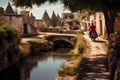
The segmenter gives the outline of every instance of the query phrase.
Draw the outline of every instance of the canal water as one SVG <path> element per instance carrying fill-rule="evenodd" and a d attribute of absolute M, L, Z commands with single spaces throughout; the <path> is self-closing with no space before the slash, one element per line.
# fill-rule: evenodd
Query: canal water
<path fill-rule="evenodd" d="M 23 62 L 20 62 L 18 65 L 18 63 L 12 66 L 7 69 L 2 71 L 0 74 L 0 80 L 55 80 L 55 79 L 58 75 L 58 70 L 62 64 L 67 64 L 67 60 L 66 57 L 58 56 L 59 55 L 55 56 L 55 55 L 53 57 L 53 54 L 66 54 L 68 52 L 69 52 L 70 49 L 64 48 L 62 49 L 58 49 L 57 51 L 47 52 L 49 53 L 44 53 L 41 55 L 32 56 L 28 58 Z"/>

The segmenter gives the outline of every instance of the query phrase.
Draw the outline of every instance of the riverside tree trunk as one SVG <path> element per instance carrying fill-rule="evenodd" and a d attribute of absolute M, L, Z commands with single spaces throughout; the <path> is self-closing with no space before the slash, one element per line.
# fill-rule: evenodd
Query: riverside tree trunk
<path fill-rule="evenodd" d="M 110 37 L 108 36 L 112 33 L 114 33 L 114 28 L 115 18 L 117 14 L 117 12 L 113 11 L 103 11 L 105 18 L 106 29 L 108 38 Z"/>

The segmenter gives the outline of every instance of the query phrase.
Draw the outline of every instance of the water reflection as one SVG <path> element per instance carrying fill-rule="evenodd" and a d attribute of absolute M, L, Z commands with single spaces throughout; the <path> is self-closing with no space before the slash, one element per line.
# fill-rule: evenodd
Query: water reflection
<path fill-rule="evenodd" d="M 58 74 L 57 70 L 59 69 L 61 64 L 63 63 L 67 63 L 66 58 L 64 57 L 56 56 L 52 56 L 51 53 L 54 53 L 55 55 L 55 50 L 54 52 L 46 53 L 43 55 L 29 57 L 28 59 L 23 62 L 21 62 L 18 64 L 12 66 L 7 69 L 2 71 L 1 73 L 0 71 L 0 80 L 55 80 L 55 79 Z M 60 53 L 62 52 L 56 51 Z"/>
<path fill-rule="evenodd" d="M 37 67 L 35 67 L 31 70 L 30 75 L 30 80 L 54 80 L 58 73 L 57 72 L 57 71 L 62 63 L 62 62 L 66 62 L 67 61 L 63 58 L 61 58 L 57 59 L 59 58 L 55 58 L 51 56 L 49 57 L 45 60 L 41 61 L 38 61 Z"/>

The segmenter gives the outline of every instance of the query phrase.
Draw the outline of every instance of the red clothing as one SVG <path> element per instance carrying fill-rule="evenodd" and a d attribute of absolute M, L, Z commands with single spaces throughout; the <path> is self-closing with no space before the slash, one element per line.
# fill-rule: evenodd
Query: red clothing
<path fill-rule="evenodd" d="M 97 32 L 96 31 L 96 26 L 95 25 L 91 25 L 89 29 L 91 31 Z"/>

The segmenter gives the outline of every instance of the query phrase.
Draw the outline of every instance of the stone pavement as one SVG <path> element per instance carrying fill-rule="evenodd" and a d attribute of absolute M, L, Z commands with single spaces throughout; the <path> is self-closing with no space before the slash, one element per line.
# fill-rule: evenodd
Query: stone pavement
<path fill-rule="evenodd" d="M 89 46 L 88 54 L 87 54 L 85 59 L 84 59 L 80 65 L 79 72 L 77 80 L 110 80 L 110 74 L 107 69 L 108 68 L 107 65 L 107 40 L 105 40 L 101 38 L 97 38 L 95 42 L 92 42 L 90 38 L 86 35 L 84 36 L 87 41 L 89 45 L 88 48 Z"/>

